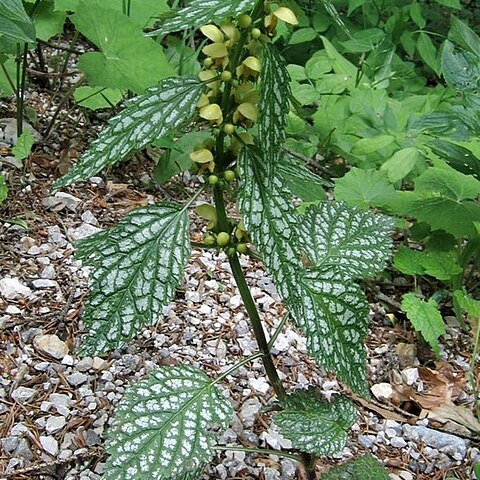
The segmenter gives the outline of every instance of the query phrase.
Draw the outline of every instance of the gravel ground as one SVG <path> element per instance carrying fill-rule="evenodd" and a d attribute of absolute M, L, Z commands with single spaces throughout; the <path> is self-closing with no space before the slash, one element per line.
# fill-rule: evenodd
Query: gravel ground
<path fill-rule="evenodd" d="M 194 250 L 174 302 L 159 313 L 158 325 L 145 328 L 129 346 L 102 357 L 78 357 L 74 352 L 84 331 L 81 321 L 82 304 L 87 292 L 88 270 L 73 258 L 74 242 L 114 223 L 132 209 L 158 200 L 185 195 L 198 179 L 187 176 L 163 190 L 150 189 L 150 159 L 142 157 L 70 190 L 52 195 L 47 191 L 52 178 L 61 175 L 88 145 L 103 119 L 65 108 L 61 110 L 51 137 L 33 152 L 24 175 L 12 159 L 8 140 L 0 148 L 1 159 L 11 193 L 0 214 L 1 218 L 21 217 L 29 224 L 28 232 L 14 225 L 0 223 L 0 479 L 101 479 L 104 463 L 103 444 L 115 407 L 128 385 L 160 365 L 194 364 L 213 376 L 256 351 L 256 345 L 225 255 Z M 370 288 L 371 328 L 367 342 L 372 401 L 352 397 L 359 407 L 359 416 L 343 452 L 317 462 L 320 474 L 333 465 L 368 452 L 374 454 L 390 471 L 392 480 L 460 478 L 471 479 L 471 463 L 480 460 L 478 435 L 452 421 L 452 412 L 464 414 L 473 429 L 479 427 L 471 415 L 473 399 L 467 378 L 471 340 L 450 317 L 440 361 L 434 362 L 400 317 L 396 319 L 395 298 L 409 287 L 407 279 L 395 278 L 380 289 Z M 269 414 L 262 408 L 274 398 L 260 361 L 255 361 L 225 379 L 221 388 L 237 410 L 231 425 L 221 438 L 221 444 L 284 449 L 292 447 L 271 425 Z M 288 390 L 315 385 L 327 398 L 345 390 L 331 374 L 326 374 L 306 355 L 305 338 L 287 323 L 280 334 L 273 353 Z M 291 459 L 226 451 L 218 455 L 205 474 L 204 479 L 296 479 L 296 465 Z M 278 325 L 284 313 L 272 283 L 260 265 L 243 255 L 242 263 L 269 335 Z M 45 129 L 57 107 L 42 93 L 32 94 L 26 100 L 40 114 Z M 202 227 L 192 217 L 192 236 L 199 241 Z M 435 410 L 438 405 L 451 405 L 449 412 Z M 6 104 L 4 110 L 13 112 L 12 105 Z"/>

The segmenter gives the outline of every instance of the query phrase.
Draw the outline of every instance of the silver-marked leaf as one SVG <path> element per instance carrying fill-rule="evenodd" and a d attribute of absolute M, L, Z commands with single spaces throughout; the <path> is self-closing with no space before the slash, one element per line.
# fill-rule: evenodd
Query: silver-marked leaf
<path fill-rule="evenodd" d="M 296 218 L 294 208 L 290 201 L 290 193 L 280 176 L 267 175 L 265 164 L 260 152 L 250 146 L 244 146 L 241 151 L 239 165 L 243 181 L 238 196 L 239 208 L 243 215 L 245 225 L 250 233 L 253 243 L 262 255 L 268 273 L 272 276 L 280 296 L 286 303 L 294 303 L 301 298 L 298 278 L 303 267 L 299 250 L 296 245 L 297 237 L 294 225 Z"/>
<path fill-rule="evenodd" d="M 109 121 L 109 125 L 91 145 L 78 164 L 69 172 L 54 183 L 53 189 L 57 190 L 72 183 L 89 178 L 108 166 L 114 165 L 123 159 L 131 152 L 142 148 L 165 135 L 171 130 L 190 119 L 196 110 L 196 105 L 203 90 L 203 85 L 197 78 L 188 76 L 177 78 L 169 78 L 161 81 L 159 85 L 149 89 L 147 93 L 131 100 L 123 111 Z"/>
<path fill-rule="evenodd" d="M 322 476 L 322 480 L 391 480 L 387 470 L 381 465 L 377 459 L 370 455 L 365 455 L 357 459 L 349 461 L 343 465 L 332 468 L 328 473 Z"/>
<path fill-rule="evenodd" d="M 273 421 L 279 428 L 282 435 L 291 440 L 295 448 L 314 455 L 332 455 L 342 450 L 346 443 L 349 428 L 353 425 L 357 417 L 357 411 L 352 402 L 343 396 L 337 396 L 330 402 L 318 397 L 315 391 L 311 389 L 306 391 L 299 391 L 288 396 L 282 403 L 284 409 L 273 417 Z"/>
<path fill-rule="evenodd" d="M 369 396 L 366 374 L 366 354 L 364 344 L 364 339 L 367 333 L 368 323 L 368 306 L 364 294 L 359 286 L 333 267 L 326 269 L 309 271 L 304 275 L 302 283 L 304 291 L 301 308 L 295 307 L 294 318 L 302 318 L 306 325 L 304 329 L 307 337 L 307 346 L 309 354 L 316 359 L 323 368 L 329 371 L 333 371 L 350 386 L 352 390 L 366 397 Z"/>
<path fill-rule="evenodd" d="M 90 280 L 91 293 L 86 304 L 83 320 L 89 330 L 89 334 L 84 340 L 80 348 L 81 353 L 87 355 L 98 354 L 123 345 L 137 333 L 143 324 L 154 324 L 163 306 L 168 304 L 174 296 L 176 287 L 180 282 L 190 251 L 187 209 L 179 205 L 167 203 L 161 203 L 139 209 L 131 213 L 115 226 L 79 242 L 77 256 L 86 264 L 94 267 Z"/>
<path fill-rule="evenodd" d="M 394 225 L 393 219 L 382 215 L 373 215 L 358 208 L 348 206 L 342 202 L 326 202 L 309 208 L 300 223 L 303 238 L 309 239 L 305 243 L 303 249 L 310 263 L 317 268 L 327 268 L 334 266 L 350 279 L 361 279 L 371 275 L 383 269 L 390 255 L 391 243 L 390 233 Z"/>
<path fill-rule="evenodd" d="M 262 51 L 263 55 L 262 62 L 260 96 L 258 106 L 258 131 L 259 147 L 268 155 L 275 157 L 281 144 L 285 139 L 285 129 L 289 107 L 289 99 L 291 94 L 290 87 L 290 77 L 286 68 L 284 61 L 273 45 L 266 44 Z"/>
<path fill-rule="evenodd" d="M 247 12 L 253 8 L 255 4 L 255 0 L 191 0 L 186 7 L 179 10 L 174 17 L 166 19 L 160 28 L 147 34 L 150 36 L 165 35 L 169 33 L 192 28 L 196 29 L 206 24 L 217 23 L 217 24 L 230 17 L 235 17 L 241 13 Z"/>
<path fill-rule="evenodd" d="M 219 393 L 212 380 L 207 377 L 202 371 L 192 366 L 183 365 L 171 367 L 163 367 L 153 371 L 147 379 L 137 383 L 128 389 L 117 410 L 115 420 L 109 433 L 106 448 L 110 456 L 105 467 L 104 480 L 154 479 L 159 480 L 192 480 L 198 477 L 204 467 L 214 456 L 212 445 L 219 430 L 226 428 L 234 412 L 229 401 Z"/>

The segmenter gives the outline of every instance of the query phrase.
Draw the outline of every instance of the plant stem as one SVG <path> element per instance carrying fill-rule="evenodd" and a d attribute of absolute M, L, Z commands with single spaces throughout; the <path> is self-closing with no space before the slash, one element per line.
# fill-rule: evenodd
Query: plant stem
<path fill-rule="evenodd" d="M 228 257 L 236 283 L 250 319 L 259 348 L 263 355 L 262 360 L 266 373 L 279 400 L 285 399 L 286 393 L 272 359 L 259 314 L 247 283 L 237 255 L 236 253 Z"/>
<path fill-rule="evenodd" d="M 295 460 L 299 462 L 301 461 L 300 455 L 284 451 L 271 449 L 252 448 L 248 447 L 243 447 L 225 446 L 217 445 L 213 447 L 215 450 L 226 451 L 236 451 L 250 453 L 256 453 L 264 455 L 266 454 L 271 455 L 275 455 L 290 458 Z"/>

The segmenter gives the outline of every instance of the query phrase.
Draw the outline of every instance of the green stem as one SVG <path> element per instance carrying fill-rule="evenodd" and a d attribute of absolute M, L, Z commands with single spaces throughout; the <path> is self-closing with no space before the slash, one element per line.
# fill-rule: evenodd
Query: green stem
<path fill-rule="evenodd" d="M 222 380 L 226 377 L 234 372 L 244 365 L 262 357 L 262 352 L 257 353 L 249 356 L 237 363 L 217 377 L 212 383 L 212 385 L 216 384 Z"/>

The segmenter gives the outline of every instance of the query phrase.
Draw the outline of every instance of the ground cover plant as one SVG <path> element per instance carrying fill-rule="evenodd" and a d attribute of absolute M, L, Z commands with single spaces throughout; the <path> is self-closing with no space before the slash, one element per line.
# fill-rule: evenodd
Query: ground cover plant
<path fill-rule="evenodd" d="M 404 294 L 399 307 L 438 357 L 442 351 L 439 338 L 446 332 L 439 307 L 452 309 L 466 331 L 472 329 L 473 345 L 470 380 L 479 413 L 475 369 L 480 333 L 475 281 L 480 248 L 477 126 L 479 39 L 463 20 L 453 17 L 447 29 L 434 8 L 419 2 L 383 2 L 382 8 L 370 1 L 272 4 L 253 0 L 193 2 L 172 11 L 166 3 L 158 13 L 151 4 L 120 3 L 79 1 L 25 2 L 8 1 L 4 5 L 7 28 L 0 23 L 4 37 L 14 41 L 18 68 L 11 85 L 22 113 L 27 54 L 41 37 L 37 34 L 54 22 L 57 28 L 44 34 L 47 41 L 64 27 L 66 19 L 99 50 L 78 57 L 83 79 L 68 93 L 90 108 L 111 108 L 125 96 L 131 97 L 84 154 L 79 163 L 53 184 L 52 192 L 86 180 L 151 145 L 163 149 L 153 174 L 160 185 L 189 170 L 200 178 L 198 191 L 186 202 L 164 201 L 134 210 L 114 226 L 78 242 L 76 256 L 93 269 L 82 319 L 89 332 L 82 338 L 77 354 L 94 356 L 125 347 L 145 325 L 155 325 L 161 310 L 173 300 L 193 247 L 225 252 L 255 335 L 259 351 L 215 377 L 190 364 L 159 367 L 145 379 L 131 385 L 118 406 L 106 443 L 108 458 L 103 479 L 137 478 L 198 479 L 217 451 L 230 449 L 215 442 L 232 419 L 232 404 L 221 394 L 222 381 L 247 363 L 260 359 L 277 397 L 269 406 L 273 422 L 294 447 L 287 451 L 265 450 L 298 460 L 303 478 L 317 479 L 316 459 L 341 451 L 357 415 L 354 403 L 341 394 L 328 401 L 314 388 L 286 392 L 271 353 L 284 322 L 268 341 L 259 309 L 249 289 L 239 258 L 247 254 L 263 263 L 288 311 L 284 317 L 306 336 L 308 353 L 324 370 L 335 374 L 354 395 L 369 398 L 364 341 L 369 321 L 363 280 L 382 273 L 390 259 L 394 227 L 404 239 L 393 260 L 394 269 L 415 278 L 415 289 Z M 375 458 L 368 455 L 331 470 L 321 478 L 388 479 L 388 473 Z M 189 209 L 204 220 L 203 241 L 191 241 Z M 18 159 L 28 158 L 33 141 L 25 131 L 16 148 Z M 422 289 L 430 276 L 437 283 L 427 299 Z M 0 175 L 0 202 L 8 195 L 4 178 Z M 442 1 L 444 9 L 461 10 L 457 1 Z M 326 156 L 328 168 L 318 164 L 318 150 Z M 2 57 L 5 77 L 13 57 Z M 234 204 L 241 217 L 232 214 L 226 202 Z M 197 202 L 209 194 L 212 203 Z M 328 181 L 317 175 L 327 169 Z M 429 87 L 431 79 L 443 83 Z M 112 23 L 98 23 L 107 16 Z"/>

